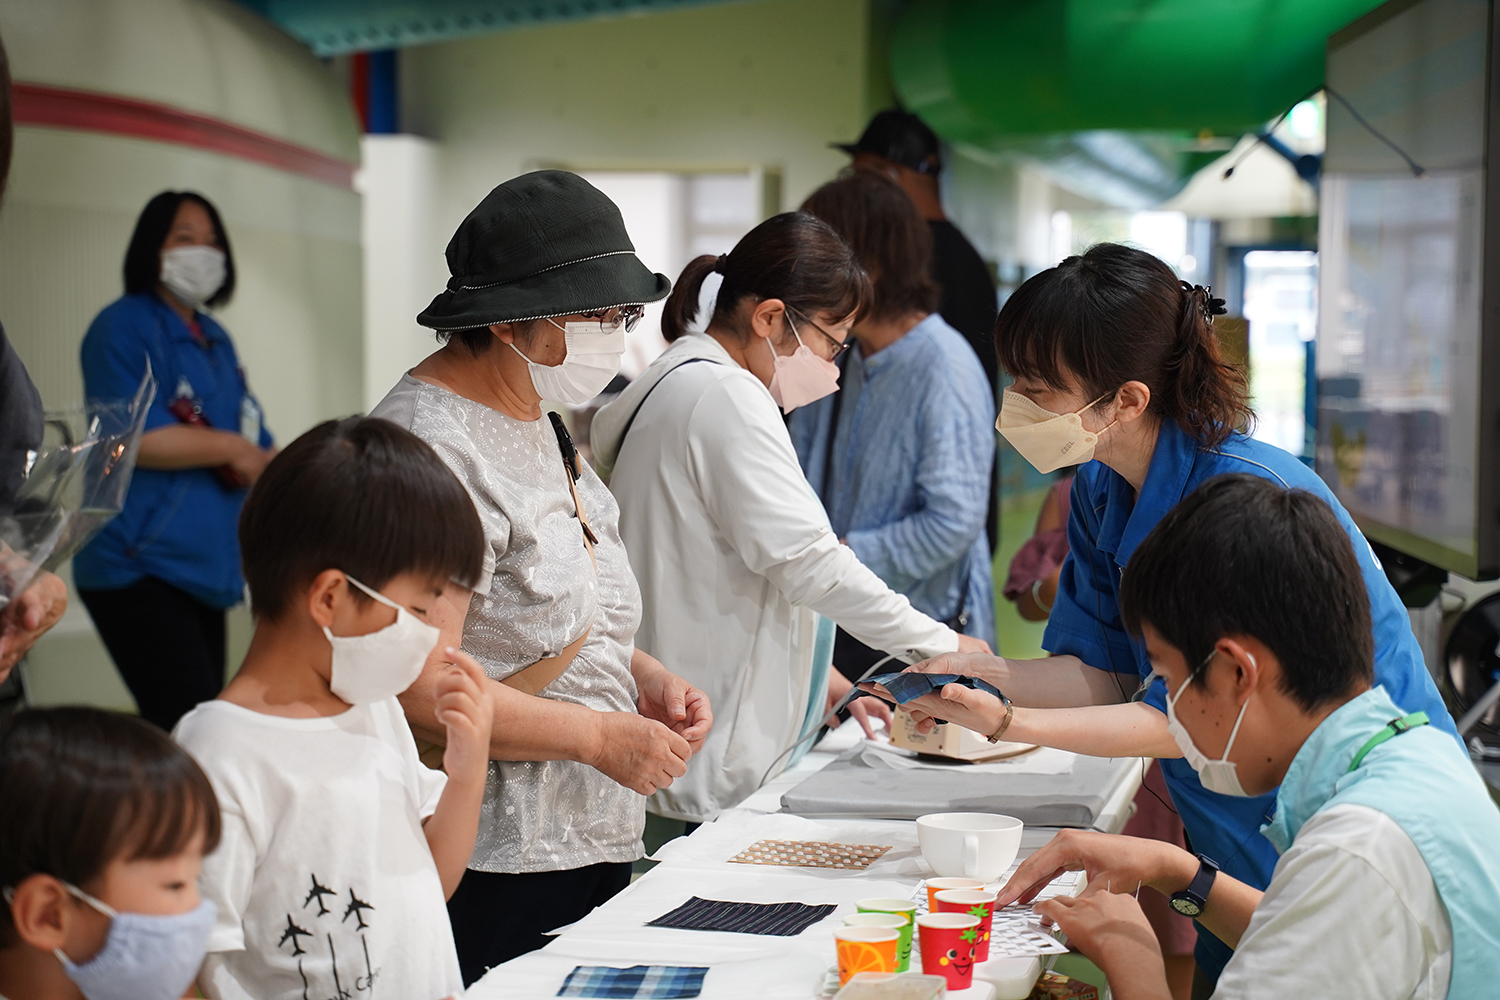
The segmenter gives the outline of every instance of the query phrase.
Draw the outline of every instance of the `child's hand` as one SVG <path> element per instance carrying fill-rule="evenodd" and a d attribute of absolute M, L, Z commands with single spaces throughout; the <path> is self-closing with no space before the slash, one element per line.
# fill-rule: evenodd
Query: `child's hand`
<path fill-rule="evenodd" d="M 488 765 L 493 711 L 493 700 L 484 670 L 471 656 L 450 646 L 444 651 L 451 663 L 437 678 L 435 688 L 435 708 L 437 721 L 445 727 L 446 741 L 443 763 L 450 780 L 484 780 Z"/>

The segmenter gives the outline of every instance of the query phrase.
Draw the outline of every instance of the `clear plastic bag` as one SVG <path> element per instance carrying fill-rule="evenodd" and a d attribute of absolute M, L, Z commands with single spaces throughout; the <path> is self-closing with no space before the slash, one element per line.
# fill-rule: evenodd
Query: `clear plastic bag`
<path fill-rule="evenodd" d="M 123 508 L 135 464 L 146 415 L 158 386 L 149 366 L 133 398 L 124 400 L 90 401 L 86 411 L 48 415 L 48 437 L 17 495 L 13 517 L 0 518 L 0 608 L 5 606 L 43 570 L 52 571 L 69 559 Z"/>

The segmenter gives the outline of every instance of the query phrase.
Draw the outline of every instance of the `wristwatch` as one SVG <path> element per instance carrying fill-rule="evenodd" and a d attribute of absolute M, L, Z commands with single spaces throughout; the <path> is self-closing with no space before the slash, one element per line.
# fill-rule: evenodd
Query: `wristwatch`
<path fill-rule="evenodd" d="M 1196 854 L 1200 863 L 1198 871 L 1187 888 L 1171 895 L 1169 902 L 1172 909 L 1181 915 L 1193 918 L 1198 917 L 1203 911 L 1214 880 L 1220 869 L 1219 864 L 1202 854 Z"/>

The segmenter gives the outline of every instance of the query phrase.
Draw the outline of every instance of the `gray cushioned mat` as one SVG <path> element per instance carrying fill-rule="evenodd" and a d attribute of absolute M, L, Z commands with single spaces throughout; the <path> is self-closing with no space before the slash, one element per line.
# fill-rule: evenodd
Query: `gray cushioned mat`
<path fill-rule="evenodd" d="M 935 812 L 962 811 L 997 813 L 1015 817 L 1032 826 L 1088 827 L 1093 824 L 1123 772 L 1141 765 L 1136 758 L 1098 758 L 1079 755 L 1070 774 L 965 775 L 965 764 L 939 769 L 901 770 L 871 767 L 858 758 L 862 748 L 857 746 L 783 795 L 781 802 L 784 810 L 804 816 L 909 819 Z"/>

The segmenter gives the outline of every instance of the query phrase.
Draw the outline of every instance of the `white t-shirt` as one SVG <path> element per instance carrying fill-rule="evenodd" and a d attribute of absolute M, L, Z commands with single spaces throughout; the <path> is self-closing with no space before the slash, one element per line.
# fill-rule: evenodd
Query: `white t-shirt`
<path fill-rule="evenodd" d="M 386 997 L 395 1000 L 437 1000 L 462 992 L 462 982 L 439 874 L 421 825 L 435 810 L 447 777 L 422 765 L 398 701 L 392 698 L 327 718 L 297 719 L 266 715 L 220 700 L 203 703 L 181 720 L 173 734 L 208 773 L 224 816 L 222 842 L 204 861 L 200 890 L 219 910 L 202 979 L 212 1000 L 301 1000 L 305 997 Z"/>
<path fill-rule="evenodd" d="M 1448 917 L 1426 863 L 1410 837 L 1389 816 L 1364 806 L 1345 804 L 1319 812 L 1307 821 L 1274 869 L 1272 879 L 1213 995 L 1213 1000 L 1283 1000 L 1288 997 L 1357 997 L 1363 1000 L 1442 1000 L 1447 996 L 1452 964 L 1452 939 Z"/>

